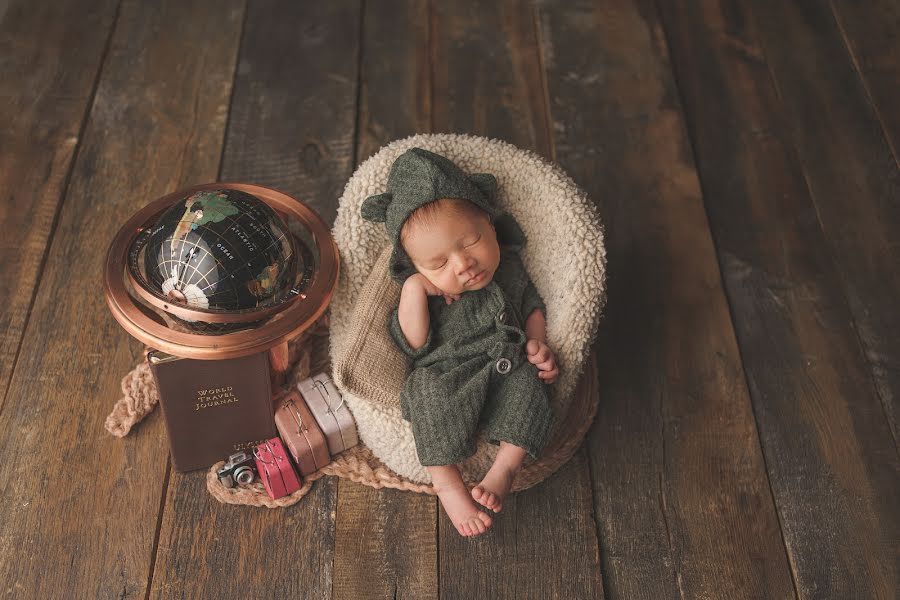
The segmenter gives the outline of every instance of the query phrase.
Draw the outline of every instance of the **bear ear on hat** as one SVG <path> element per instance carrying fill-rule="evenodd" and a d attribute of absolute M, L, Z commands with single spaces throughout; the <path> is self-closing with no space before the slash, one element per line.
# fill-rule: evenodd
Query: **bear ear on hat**
<path fill-rule="evenodd" d="M 469 175 L 469 180 L 475 185 L 490 204 L 495 205 L 497 188 L 497 181 L 494 175 L 486 173 L 477 173 Z"/>
<path fill-rule="evenodd" d="M 387 209 L 392 200 L 392 194 L 388 192 L 366 198 L 363 203 L 361 209 L 361 214 L 364 219 L 375 222 L 385 222 Z"/>

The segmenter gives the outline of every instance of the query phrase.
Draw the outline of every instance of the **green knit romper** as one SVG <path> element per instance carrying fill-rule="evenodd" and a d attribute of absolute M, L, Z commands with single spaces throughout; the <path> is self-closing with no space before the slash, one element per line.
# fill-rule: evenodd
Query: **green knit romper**
<path fill-rule="evenodd" d="M 502 209 L 498 201 L 498 180 L 490 173 L 466 173 L 448 158 L 422 148 L 409 148 L 392 163 L 385 192 L 367 197 L 359 212 L 364 219 L 384 224 L 394 247 L 389 263 L 390 276 L 402 285 L 417 270 L 399 241 L 402 225 L 412 213 L 428 203 L 445 197 L 470 201 L 489 215 L 500 247 L 500 262 L 492 280 L 482 289 L 465 292 L 449 306 L 441 296 L 428 296 L 430 326 L 425 345 L 415 350 L 410 347 L 399 325 L 398 309 L 393 309 L 388 326 L 396 345 L 413 360 L 413 368 L 405 382 L 400 397 L 403 418 L 412 424 L 418 457 L 423 466 L 456 464 L 475 452 L 474 433 L 482 426 L 486 439 L 498 446 L 501 440 L 522 447 L 536 460 L 544 447 L 553 421 L 547 384 L 538 377 L 538 368 L 527 361 L 525 354 L 526 335 L 524 329 L 526 318 L 536 309 L 547 311 L 521 260 L 520 251 L 528 240 L 513 216 Z"/>
<path fill-rule="evenodd" d="M 391 335 L 398 347 L 413 360 L 413 368 L 405 382 L 400 399 L 403 418 L 411 423 L 419 461 L 424 466 L 456 464 L 475 453 L 475 431 L 482 429 L 486 439 L 496 446 L 503 440 L 524 449 L 536 460 L 545 446 L 553 420 L 547 384 L 538 377 L 538 368 L 526 359 L 524 322 L 535 308 L 547 314 L 544 303 L 530 279 L 520 257 L 518 244 L 500 245 L 500 263 L 492 281 L 482 289 L 466 292 L 448 306 L 442 296 L 428 296 L 430 327 L 425 344 L 416 350 L 410 347 L 400 327 L 397 308 L 392 311 L 389 323 Z"/>

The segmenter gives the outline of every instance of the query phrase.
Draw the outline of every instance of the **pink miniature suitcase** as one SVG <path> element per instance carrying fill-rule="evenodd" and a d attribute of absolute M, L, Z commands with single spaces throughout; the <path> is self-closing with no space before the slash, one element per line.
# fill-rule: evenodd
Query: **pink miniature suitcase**
<path fill-rule="evenodd" d="M 278 400 L 278 408 L 275 413 L 275 425 L 302 475 L 308 475 L 320 469 L 331 462 L 331 456 L 328 449 L 326 438 L 299 392 L 293 390 Z"/>
<path fill-rule="evenodd" d="M 358 438 L 355 422 L 341 395 L 331 379 L 325 372 L 298 382 L 297 386 L 306 403 L 326 437 L 330 454 L 333 456 L 358 444 Z"/>
<path fill-rule="evenodd" d="M 301 482 L 279 438 L 275 437 L 256 446 L 253 453 L 259 476 L 271 498 L 276 499 L 286 496 L 301 488 Z"/>

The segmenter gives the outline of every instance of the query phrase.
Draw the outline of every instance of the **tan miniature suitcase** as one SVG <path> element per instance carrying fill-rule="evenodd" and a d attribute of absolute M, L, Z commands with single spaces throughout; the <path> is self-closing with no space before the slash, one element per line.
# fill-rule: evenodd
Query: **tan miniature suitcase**
<path fill-rule="evenodd" d="M 308 475 L 320 469 L 331 462 L 331 456 L 329 452 L 326 438 L 302 397 L 297 391 L 290 391 L 278 401 L 278 408 L 275 413 L 275 425 L 302 475 Z"/>
<path fill-rule="evenodd" d="M 331 379 L 325 372 L 298 382 L 297 386 L 306 403 L 326 437 L 330 454 L 333 456 L 358 444 L 358 438 L 355 422 L 341 395 Z"/>

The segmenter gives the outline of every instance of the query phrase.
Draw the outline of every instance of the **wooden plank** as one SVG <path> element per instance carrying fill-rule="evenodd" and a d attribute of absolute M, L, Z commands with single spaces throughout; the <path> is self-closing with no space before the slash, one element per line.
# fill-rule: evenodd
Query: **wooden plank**
<path fill-rule="evenodd" d="M 361 61 L 359 121 L 356 163 L 361 163 L 390 141 L 418 133 L 430 132 L 431 128 L 431 80 L 429 46 L 429 5 L 418 0 L 382 0 L 376 3 L 366 3 L 365 8 Z M 397 19 L 398 14 L 406 15 L 406 19 Z"/>
<path fill-rule="evenodd" d="M 231 108 L 228 129 L 242 132 L 248 139 L 235 139 L 223 157 L 222 180 L 238 177 L 294 195 L 313 207 L 327 223 L 334 223 L 338 199 L 353 168 L 360 9 L 359 1 L 343 0 L 330 7 L 301 7 L 285 1 L 270 0 L 250 3 L 247 32 L 237 74 L 239 95 Z"/>
<path fill-rule="evenodd" d="M 611 598 L 791 598 L 794 593 L 748 395 L 699 184 L 678 101 L 665 41 L 651 2 L 626 2 L 541 3 L 542 35 L 558 161 L 597 203 L 606 227 L 609 298 L 596 348 L 599 353 L 601 404 L 589 441 L 596 514 L 601 537 L 604 582 Z"/>
<path fill-rule="evenodd" d="M 86 7 L 76 0 L 42 4 L 18 0 L 0 9 L 0 169 L 0 240 L 0 280 L 15 283 L 0 286 L 0 398 L 0 411 L 7 392 L 24 331 L 69 173 L 113 25 L 118 4 L 117 0 L 98 2 Z M 66 48 L 77 43 L 80 51 L 70 53 Z"/>
<path fill-rule="evenodd" d="M 786 5 L 770 6 L 758 16 L 771 30 L 763 35 L 748 7 L 732 5 L 727 12 L 683 2 L 664 5 L 664 19 L 706 196 L 708 216 L 718 244 L 720 263 L 729 298 L 769 474 L 798 595 L 805 598 L 894 597 L 899 589 L 896 542 L 900 535 L 896 498 L 900 497 L 897 452 L 853 325 L 853 317 L 809 194 L 821 167 L 803 169 L 791 141 L 792 122 L 833 133 L 828 143 L 839 146 L 855 134 L 842 125 L 865 117 L 865 111 L 850 115 L 823 99 L 792 97 L 805 85 L 823 84 L 823 70 L 788 59 L 786 55 L 808 56 L 812 36 L 820 40 L 831 36 L 815 8 L 808 5 L 803 17 L 816 24 L 814 33 L 798 27 L 799 17 Z M 835 125 L 794 112 L 801 102 L 807 112 L 828 108 Z M 848 166 L 844 174 L 860 184 L 855 157 L 843 156 Z M 863 212 L 874 199 L 864 194 L 854 198 Z M 840 72 L 840 65 L 833 64 L 824 70 Z M 844 89 L 838 100 L 853 99 Z M 859 232 L 877 237 L 880 229 Z M 793 78 L 801 83 L 788 85 L 784 79 Z M 832 178 L 837 189 L 849 190 Z"/>
<path fill-rule="evenodd" d="M 859 337 L 896 443 L 900 440 L 900 313 L 897 309 L 900 292 L 900 248 L 897 243 L 900 226 L 900 167 L 888 144 L 879 116 L 890 114 L 896 118 L 898 105 L 895 101 L 877 112 L 869 100 L 829 8 L 816 2 L 804 2 L 797 5 L 763 1 L 756 8 L 759 37 L 784 109 L 788 131 L 792 133 L 810 192 L 844 286 Z M 895 76 L 889 84 L 896 100 L 900 100 L 900 81 Z M 895 38 L 893 56 L 896 61 L 900 51 Z M 882 59 L 889 62 L 891 53 L 887 51 Z M 895 26 L 898 10 L 894 8 Z M 880 98 L 890 103 L 890 96 Z"/>
<path fill-rule="evenodd" d="M 334 553 L 334 588 L 332 598 L 338 599 L 383 598 L 438 598 L 437 551 L 437 501 L 433 496 L 391 489 L 378 490 L 342 479 L 339 483 L 339 490 Z"/>
<path fill-rule="evenodd" d="M 353 600 L 361 598 L 437 598 L 437 499 L 433 496 L 388 489 L 377 490 L 342 478 L 338 483 L 338 503 L 335 530 L 333 598 Z M 389 2 L 365 3 L 363 21 L 357 147 L 357 164 L 391 141 L 430 129 L 430 68 L 428 48 L 428 4 L 414 0 L 393 0 Z M 396 19 L 397 14 L 407 15 L 407 19 Z"/>
<path fill-rule="evenodd" d="M 868 96 L 873 105 L 893 151 L 894 159 L 900 158 L 900 113 L 897 109 L 900 104 L 900 45 L 897 40 L 900 33 L 900 5 L 894 0 L 873 0 L 863 3 L 846 0 L 831 0 L 830 4 L 838 27 L 849 50 L 855 67 L 864 82 Z"/>
<path fill-rule="evenodd" d="M 549 157 L 550 142 L 546 126 L 543 86 L 532 21 L 533 13 L 528 2 L 517 0 L 498 2 L 474 0 L 449 6 L 437 2 L 433 7 L 432 75 L 433 79 L 432 104 L 434 130 L 438 132 L 470 133 L 497 137 Z"/>
<path fill-rule="evenodd" d="M 104 302 L 100 276 L 107 246 L 123 221 L 144 203 L 177 187 L 214 178 L 219 157 L 240 21 L 240 9 L 222 2 L 164 4 L 124 1 L 68 188 L 0 423 L 0 448 L 12 459 L 0 463 L 0 489 L 6 506 L 0 513 L 0 588 L 19 598 L 80 598 L 145 597 L 169 453 L 160 417 L 153 415 L 124 440 L 113 438 L 103 428 L 104 419 L 121 393 L 119 380 L 141 356 L 141 346 L 115 323 Z M 189 23 L 192 27 L 172 27 L 171 23 Z"/>
<path fill-rule="evenodd" d="M 603 598 L 598 545 L 590 502 L 590 477 L 583 454 L 579 454 L 544 483 L 506 498 L 502 513 L 494 515 L 493 526 L 483 535 L 467 539 L 459 535 L 442 508 L 439 512 L 439 543 L 440 595 L 453 598 Z M 525 2 L 479 3 L 434 3 L 433 43 L 433 108 L 435 130 L 472 133 L 502 139 L 550 157 L 543 82 L 532 6 Z"/>
<path fill-rule="evenodd" d="M 310 203 L 327 222 L 333 221 L 340 190 L 352 170 L 360 9 L 358 2 L 300 3 L 282 0 L 248 3 L 221 172 L 221 180 L 253 182 L 273 187 Z M 332 593 L 334 534 L 337 482 L 332 476 L 317 481 L 309 494 L 293 507 L 273 510 L 225 505 L 216 502 L 205 490 L 205 471 L 183 474 L 172 472 L 159 539 L 159 549 L 150 597 L 169 598 L 176 595 L 218 598 L 248 598 L 262 593 L 279 597 L 330 597 Z"/>

